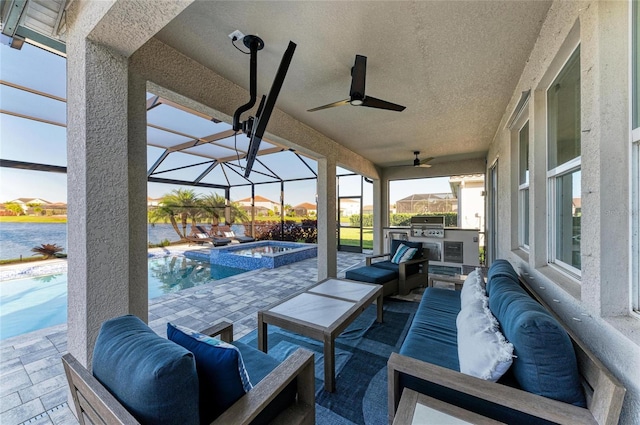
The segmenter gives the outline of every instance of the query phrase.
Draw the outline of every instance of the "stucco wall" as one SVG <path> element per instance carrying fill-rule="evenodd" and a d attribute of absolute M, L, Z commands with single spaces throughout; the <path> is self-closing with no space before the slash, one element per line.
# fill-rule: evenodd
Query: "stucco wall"
<path fill-rule="evenodd" d="M 552 6 L 546 19 L 487 156 L 488 165 L 498 160 L 499 173 L 498 238 L 498 258 L 507 258 L 540 295 L 624 385 L 627 389 L 620 424 L 640 424 L 640 321 L 630 313 L 629 190 L 629 173 L 627 156 L 629 151 L 629 3 L 620 1 L 569 2 L 557 1 Z M 581 78 L 581 166 L 582 172 L 581 279 L 574 279 L 547 264 L 546 111 L 545 91 L 575 44 L 574 39 L 580 43 Z M 518 231 L 517 167 L 512 132 L 508 127 L 522 92 L 531 89 L 531 98 L 525 111 L 530 121 L 530 161 L 531 175 L 530 198 L 530 249 L 527 253 L 514 247 L 514 232 Z"/>

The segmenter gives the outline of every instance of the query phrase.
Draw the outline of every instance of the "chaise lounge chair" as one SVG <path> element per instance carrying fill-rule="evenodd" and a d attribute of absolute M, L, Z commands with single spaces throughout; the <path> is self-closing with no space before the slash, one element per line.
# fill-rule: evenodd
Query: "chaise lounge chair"
<path fill-rule="evenodd" d="M 225 225 L 223 226 L 217 226 L 217 229 L 225 238 L 229 238 L 233 241 L 240 243 L 244 243 L 256 241 L 254 237 L 243 235 L 236 235 L 229 225 Z"/>
<path fill-rule="evenodd" d="M 216 246 L 224 246 L 229 244 L 233 241 L 230 239 L 225 237 L 221 237 L 215 234 L 208 232 L 201 226 L 196 225 L 192 227 L 192 234 L 186 239 L 191 243 L 199 244 L 206 243 L 210 243 Z"/>

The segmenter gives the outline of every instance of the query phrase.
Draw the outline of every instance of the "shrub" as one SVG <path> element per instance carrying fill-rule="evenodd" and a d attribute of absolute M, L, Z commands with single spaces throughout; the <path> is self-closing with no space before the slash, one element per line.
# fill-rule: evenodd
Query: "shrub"
<path fill-rule="evenodd" d="M 256 240 L 280 240 L 296 242 L 317 243 L 317 220 L 304 219 L 299 223 L 292 220 L 286 220 L 284 224 L 278 221 L 262 222 L 255 224 L 255 234 Z"/>
<path fill-rule="evenodd" d="M 41 244 L 41 246 L 32 248 L 31 251 L 35 253 L 34 255 L 40 254 L 45 258 L 43 259 L 48 259 L 54 257 L 56 253 L 63 251 L 63 248 L 54 244 Z"/>

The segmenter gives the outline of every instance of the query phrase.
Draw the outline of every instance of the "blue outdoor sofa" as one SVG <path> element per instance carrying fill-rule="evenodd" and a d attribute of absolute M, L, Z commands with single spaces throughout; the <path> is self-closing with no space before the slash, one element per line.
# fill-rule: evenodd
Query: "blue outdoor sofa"
<path fill-rule="evenodd" d="M 398 353 L 393 353 L 388 362 L 388 383 L 389 423 L 393 421 L 403 389 L 407 388 L 484 416 L 509 424 L 589 424 L 612 425 L 617 424 L 626 389 L 587 348 L 538 300 L 534 299 L 511 265 L 506 260 L 497 260 L 489 269 L 486 287 L 488 306 L 507 342 L 513 345 L 512 365 L 496 383 L 461 373 L 459 359 L 457 317 L 461 309 L 461 291 L 433 288 L 426 289 L 407 336 Z"/>

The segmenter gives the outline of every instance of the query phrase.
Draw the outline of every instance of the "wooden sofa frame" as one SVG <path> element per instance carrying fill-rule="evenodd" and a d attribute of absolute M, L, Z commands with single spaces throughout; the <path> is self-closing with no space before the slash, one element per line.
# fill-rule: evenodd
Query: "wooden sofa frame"
<path fill-rule="evenodd" d="M 401 295 L 408 295 L 411 290 L 420 286 L 428 286 L 428 258 L 424 257 L 422 258 L 409 260 L 398 264 L 398 293 Z M 366 266 L 372 266 L 375 260 L 387 257 L 391 259 L 391 253 L 385 253 L 366 257 Z M 408 265 L 421 264 L 421 270 L 417 273 L 408 276 L 406 269 Z M 422 255 L 428 255 L 426 252 Z"/>
<path fill-rule="evenodd" d="M 560 424 L 578 424 L 617 425 L 626 389 L 622 385 L 595 356 L 560 319 L 546 303 L 533 292 L 526 282 L 520 280 L 523 287 L 554 316 L 564 327 L 573 343 L 577 358 L 579 371 L 587 403 L 586 409 L 500 384 L 487 381 L 455 371 L 395 353 L 392 354 L 388 362 L 388 401 L 389 423 L 392 423 L 401 395 L 399 380 L 399 373 L 413 376 L 484 400 Z"/>
<path fill-rule="evenodd" d="M 274 419 L 273 424 L 315 424 L 315 397 L 314 356 L 310 351 L 299 348 L 213 422 L 211 425 L 248 424 L 290 383 L 296 378 L 297 392 L 296 401 Z M 95 377 L 70 354 L 66 354 L 61 358 L 74 403 L 76 414 L 80 424 L 135 425 L 140 424 Z M 223 341 L 232 342 L 233 336 L 232 323 L 222 322 L 201 332 L 211 336 L 219 335 Z"/>

